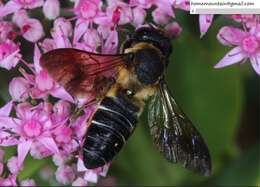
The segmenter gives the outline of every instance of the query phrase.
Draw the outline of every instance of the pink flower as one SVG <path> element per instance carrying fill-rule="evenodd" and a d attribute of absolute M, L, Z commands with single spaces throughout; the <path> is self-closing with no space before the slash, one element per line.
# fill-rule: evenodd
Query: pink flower
<path fill-rule="evenodd" d="M 152 15 L 155 22 L 159 24 L 167 24 L 170 20 L 170 19 L 175 17 L 172 6 L 174 2 L 170 1 L 158 0 L 160 1 L 154 1 L 154 4 L 158 7 L 153 11 Z"/>
<path fill-rule="evenodd" d="M 17 157 L 11 157 L 8 161 L 7 165 L 9 170 L 12 174 L 18 174 L 19 171 L 23 169 L 21 165 L 20 167 L 18 164 L 18 161 Z"/>
<path fill-rule="evenodd" d="M 99 175 L 100 176 L 106 176 L 108 169 L 110 165 L 111 164 L 108 164 L 102 167 L 96 169 L 90 170 L 86 168 L 85 167 L 83 162 L 82 159 L 79 158 L 77 164 L 77 170 L 80 172 L 85 172 L 84 177 L 85 180 L 89 182 L 96 183 L 97 183 Z"/>
<path fill-rule="evenodd" d="M 4 179 L 0 178 L 0 186 L 17 186 L 16 179 L 17 176 L 14 174 L 9 174 L 8 177 L 7 177 Z"/>
<path fill-rule="evenodd" d="M 31 146 L 30 151 L 31 156 L 36 159 L 42 159 L 49 156 L 53 155 L 53 152 L 51 151 L 42 144 L 43 143 L 38 142 L 34 142 Z"/>
<path fill-rule="evenodd" d="M 151 7 L 153 4 L 154 0 L 130 0 L 129 3 L 129 5 L 133 7 L 137 6 L 142 8 L 147 9 L 151 8 Z"/>
<path fill-rule="evenodd" d="M 133 22 L 136 27 L 137 27 L 143 24 L 145 20 L 146 16 L 146 11 L 142 8 L 138 6 L 132 9 L 133 15 Z"/>
<path fill-rule="evenodd" d="M 200 36 L 201 38 L 205 35 L 212 23 L 214 15 L 208 15 L 200 14 L 199 17 L 199 26 L 201 35 Z M 190 1 L 188 0 L 175 0 L 173 3 L 174 8 L 178 8 L 186 11 L 190 11 Z"/>
<path fill-rule="evenodd" d="M 102 12 L 100 9 L 100 5 L 101 1 L 99 0 L 79 0 L 78 3 L 75 3 L 74 13 L 75 13 L 78 19 L 77 20 L 75 26 L 74 33 L 73 44 L 76 44 L 84 33 L 85 33 L 88 28 L 89 24 L 92 24 L 97 19 L 104 14 Z"/>
<path fill-rule="evenodd" d="M 2 67 L 8 70 L 12 69 L 14 67 L 18 64 L 19 60 L 19 58 L 22 56 L 18 53 L 20 52 L 19 46 L 12 41 L 8 39 L 0 43 L 0 67 Z"/>
<path fill-rule="evenodd" d="M 58 18 L 54 23 L 54 27 L 52 31 L 51 30 L 51 35 L 53 39 L 55 46 L 55 48 L 68 48 L 72 47 L 71 43 L 68 37 L 71 35 L 72 31 L 72 27 L 70 22 L 65 20 L 66 19 Z"/>
<path fill-rule="evenodd" d="M 106 16 L 115 24 L 123 25 L 124 24 L 131 22 L 133 18 L 132 16 L 132 12 L 130 7 L 129 4 L 125 3 L 121 1 L 114 0 L 110 0 L 109 2 L 108 0 L 108 6 L 106 10 Z"/>
<path fill-rule="evenodd" d="M 36 42 L 44 36 L 44 31 L 40 21 L 36 19 L 32 18 L 29 18 L 26 11 L 24 10 L 18 10 L 13 16 L 13 22 L 20 28 L 20 32 L 19 34 L 21 35 L 27 40 L 31 42 Z"/>
<path fill-rule="evenodd" d="M 23 101 L 29 97 L 29 90 L 30 86 L 28 81 L 22 77 L 17 77 L 13 78 L 9 85 L 9 92 L 13 100 L 18 101 Z"/>
<path fill-rule="evenodd" d="M 59 16 L 60 12 L 60 4 L 58 0 L 46 0 L 43 6 L 43 12 L 46 18 L 51 19 L 49 20 L 53 20 Z"/>
<path fill-rule="evenodd" d="M 170 19 L 171 17 L 169 15 L 165 14 L 165 12 L 159 8 L 157 8 L 152 12 L 153 20 L 158 24 L 163 24 L 161 25 L 166 24 L 170 21 Z"/>
<path fill-rule="evenodd" d="M 68 101 L 62 100 L 58 100 L 60 101 L 56 102 L 53 108 L 53 112 L 52 116 L 53 120 L 56 120 L 61 122 L 62 121 L 63 121 L 68 118 L 71 113 L 71 107 L 70 103 L 66 102 Z"/>
<path fill-rule="evenodd" d="M 29 18 L 24 20 L 20 27 L 22 34 L 23 37 L 27 40 L 31 42 L 36 42 L 44 36 L 44 31 L 42 26 L 39 20 L 31 18 Z"/>
<path fill-rule="evenodd" d="M 6 117 L 4 116 L 0 116 L 0 127 L 4 127 L 4 132 L 12 132 L 11 139 L 12 135 L 17 140 L 13 143 L 17 144 L 18 152 L 18 167 L 22 166 L 22 164 L 27 154 L 31 148 L 33 144 L 39 142 L 46 148 L 50 150 L 53 154 L 59 152 L 57 145 L 51 135 L 51 131 L 50 131 L 53 126 L 52 122 L 49 115 L 45 112 L 43 106 L 45 105 L 40 104 L 34 107 L 26 103 L 21 103 L 23 104 L 18 104 L 16 108 L 17 118 Z M 0 140 L 1 143 L 1 137 Z"/>
<path fill-rule="evenodd" d="M 37 74 L 36 73 L 35 82 L 38 86 L 38 89 L 42 91 L 51 90 L 54 86 L 54 82 L 53 80 L 46 71 L 42 70 Z"/>
<path fill-rule="evenodd" d="M 35 45 L 34 54 L 34 66 L 35 70 L 34 71 L 35 75 L 31 77 L 27 74 L 23 75 L 26 77 L 30 77 L 30 85 L 31 83 L 33 87 L 34 86 L 32 89 L 32 93 L 31 94 L 33 98 L 42 98 L 50 94 L 55 97 L 66 100 L 72 102 L 73 102 L 73 98 L 61 87 L 48 75 L 46 71 L 42 70 L 41 65 L 40 67 L 39 61 L 41 54 L 39 49 L 37 45 Z"/>
<path fill-rule="evenodd" d="M 212 23 L 214 15 L 199 15 L 199 20 L 200 30 L 201 36 L 199 37 L 203 37 L 205 35 L 209 28 Z"/>
<path fill-rule="evenodd" d="M 58 168 L 55 174 L 56 176 L 57 181 L 65 185 L 71 183 L 72 183 L 75 178 L 75 169 L 72 167 L 66 165 L 62 166 L 58 167 Z"/>
<path fill-rule="evenodd" d="M 72 184 L 72 186 L 87 186 L 88 182 L 87 184 L 87 181 L 80 177 L 78 177 Z"/>
<path fill-rule="evenodd" d="M 241 23 L 245 24 L 246 27 L 250 28 L 256 26 L 257 22 L 259 21 L 260 17 L 259 15 L 251 14 L 248 15 L 244 14 L 238 14 L 234 15 L 230 15 L 229 17 L 234 20 Z"/>
<path fill-rule="evenodd" d="M 23 179 L 20 183 L 20 186 L 30 186 L 33 187 L 31 186 L 36 186 L 36 184 L 34 180 L 32 179 L 26 179 L 24 181 Z"/>
<path fill-rule="evenodd" d="M 106 16 L 103 17 L 98 19 L 97 19 L 96 23 L 98 24 L 98 30 L 97 28 L 98 33 L 100 33 L 102 37 L 102 39 L 104 39 L 108 38 L 109 35 L 111 31 L 114 31 L 116 26 L 112 21 L 112 19 Z"/>
<path fill-rule="evenodd" d="M 56 48 L 56 46 L 54 40 L 50 38 L 46 38 L 42 41 L 44 42 L 39 43 L 40 46 L 44 52 L 45 53 Z"/>
<path fill-rule="evenodd" d="M 99 6 L 100 0 L 79 0 L 79 2 L 75 4 L 76 6 L 74 10 L 75 14 L 80 18 L 88 20 L 93 19 L 94 19 L 99 12 Z"/>
<path fill-rule="evenodd" d="M 12 18 L 12 22 L 15 23 L 18 27 L 22 27 L 24 23 L 24 20 L 29 19 L 29 17 L 26 10 L 22 9 L 18 11 L 13 14 Z"/>
<path fill-rule="evenodd" d="M 96 30 L 94 29 L 87 29 L 83 37 L 83 41 L 76 43 L 75 46 L 76 48 L 91 52 L 96 52 L 97 48 L 101 46 L 103 41 L 102 40 L 101 34 Z"/>
<path fill-rule="evenodd" d="M 118 39 L 118 35 L 117 31 L 113 30 L 114 31 L 111 31 L 108 37 L 105 42 L 104 46 L 102 46 L 102 53 L 105 54 L 112 54 L 117 52 L 118 42 L 119 42 Z"/>
<path fill-rule="evenodd" d="M 71 128 L 64 125 L 56 129 L 54 135 L 55 133 L 55 138 L 56 142 L 57 142 L 61 144 L 65 144 L 66 147 L 66 144 L 70 143 L 72 139 L 72 130 Z"/>
<path fill-rule="evenodd" d="M 73 30 L 72 25 L 70 21 L 65 19 L 66 18 L 60 17 L 56 19 L 55 19 L 54 23 L 54 27 L 53 29 L 57 31 L 58 29 L 64 36 L 68 36 L 67 37 L 72 35 Z"/>
<path fill-rule="evenodd" d="M 60 166 L 62 166 L 66 164 L 66 162 L 70 162 L 68 161 L 72 158 L 67 155 L 63 154 L 55 154 L 52 158 L 54 164 L 59 167 Z"/>
<path fill-rule="evenodd" d="M 176 38 L 180 36 L 178 35 L 180 35 L 182 31 L 182 27 L 176 22 L 171 22 L 173 23 L 170 23 L 165 26 L 165 30 L 170 38 Z"/>
<path fill-rule="evenodd" d="M 188 11 L 190 10 L 190 1 L 188 0 L 175 0 L 173 4 L 174 8 L 178 8 L 183 10 Z"/>
<path fill-rule="evenodd" d="M 11 0 L 2 6 L 0 6 L 0 17 L 3 17 L 7 15 L 15 12 L 21 9 L 31 9 L 39 7 L 43 5 L 43 0 Z"/>
<path fill-rule="evenodd" d="M 31 9 L 39 7 L 43 5 L 43 0 L 12 0 L 16 3 L 19 4 L 22 8 L 26 8 Z"/>
<path fill-rule="evenodd" d="M 217 36 L 218 40 L 224 45 L 228 45 L 237 46 L 234 48 L 225 55 L 224 58 L 219 61 L 215 66 L 215 68 L 221 68 L 232 64 L 237 63 L 243 60 L 250 59 L 251 64 L 256 72 L 260 75 L 260 41 L 258 37 L 260 30 L 260 26 L 258 25 L 257 27 L 253 27 L 247 32 L 235 27 L 230 26 L 226 26 L 220 29 L 220 30 Z"/>
<path fill-rule="evenodd" d="M 14 26 L 12 22 L 2 21 L 0 21 L 0 42 L 2 42 L 6 40 L 7 39 L 14 39 L 15 36 L 13 34 Z"/>

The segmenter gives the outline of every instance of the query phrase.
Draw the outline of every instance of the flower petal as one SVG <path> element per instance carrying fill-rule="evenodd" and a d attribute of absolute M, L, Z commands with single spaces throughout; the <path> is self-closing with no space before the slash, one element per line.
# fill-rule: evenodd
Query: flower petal
<path fill-rule="evenodd" d="M 16 58 L 22 56 L 19 53 L 20 50 L 18 49 L 6 57 L 2 60 L 0 60 L 0 67 L 2 67 L 8 70 L 9 70 L 14 67 L 16 66 L 19 61 L 19 58 Z"/>
<path fill-rule="evenodd" d="M 13 101 L 8 102 L 7 104 L 0 108 L 0 116 L 9 116 L 10 113 L 12 109 L 13 103 Z"/>
<path fill-rule="evenodd" d="M 116 52 L 118 43 L 118 35 L 117 31 L 113 30 L 115 31 L 111 31 L 103 47 L 102 48 L 102 53 L 105 54 L 112 54 Z"/>
<path fill-rule="evenodd" d="M 74 103 L 74 100 L 70 94 L 62 87 L 55 89 L 50 92 L 51 95 L 57 98 L 58 98 L 68 101 L 72 103 Z"/>
<path fill-rule="evenodd" d="M 214 15 L 199 15 L 199 23 L 201 36 L 199 37 L 203 37 L 205 35 L 209 28 L 212 23 Z"/>
<path fill-rule="evenodd" d="M 43 6 L 43 12 L 46 18 L 51 19 L 49 20 L 53 20 L 59 16 L 60 12 L 60 4 L 58 0 L 46 0 Z"/>
<path fill-rule="evenodd" d="M 73 44 L 77 43 L 81 37 L 86 31 L 88 27 L 88 22 L 84 21 L 86 20 L 78 19 L 75 25 L 76 25 L 74 31 L 74 33 Z"/>
<path fill-rule="evenodd" d="M 240 47 L 236 47 L 234 48 L 225 55 L 224 58 L 223 58 L 213 67 L 216 68 L 221 68 L 238 62 L 247 57 L 243 52 L 242 54 L 242 49 Z"/>
<path fill-rule="evenodd" d="M 34 49 L 34 66 L 37 74 L 38 73 L 42 70 L 42 69 L 39 62 L 41 55 L 41 53 L 37 44 L 35 44 Z"/>
<path fill-rule="evenodd" d="M 14 131 L 18 130 L 17 128 L 19 127 L 16 125 L 20 123 L 20 120 L 18 119 L 5 116 L 0 116 L 0 128 L 4 128 L 11 129 Z"/>
<path fill-rule="evenodd" d="M 92 170 L 87 170 L 84 175 L 84 179 L 89 182 L 96 183 L 97 183 L 98 179 L 98 174 L 96 173 Z"/>
<path fill-rule="evenodd" d="M 43 27 L 40 21 L 36 19 L 32 18 L 27 18 L 29 19 L 24 20 L 24 23 L 21 29 L 22 29 L 23 34 L 22 34 L 25 39 L 31 42 L 36 42 L 44 36 L 44 32 Z"/>
<path fill-rule="evenodd" d="M 46 137 L 42 137 L 44 138 L 40 138 L 39 141 L 41 143 L 48 149 L 54 153 L 57 154 L 55 153 L 59 153 L 59 149 L 58 149 L 57 145 L 53 139 L 54 138 Z"/>
<path fill-rule="evenodd" d="M 243 39 L 247 34 L 247 33 L 240 29 L 232 26 L 225 26 L 220 29 L 217 35 L 217 39 L 220 40 L 218 41 L 224 45 L 240 45 L 240 44 Z"/>
<path fill-rule="evenodd" d="M 9 84 L 9 92 L 11 96 L 14 101 L 24 101 L 29 95 L 29 91 L 30 86 L 28 81 L 22 77 L 14 77 Z"/>
<path fill-rule="evenodd" d="M 2 6 L 0 6 L 0 18 L 5 16 L 7 15 L 15 12 L 21 8 L 21 5 L 18 4 L 13 1 L 9 1 L 9 2 Z"/>
<path fill-rule="evenodd" d="M 23 162 L 31 147 L 32 143 L 31 141 L 25 141 L 18 144 L 18 165 L 21 166 L 22 166 Z"/>
<path fill-rule="evenodd" d="M 89 170 L 84 166 L 83 160 L 80 158 L 78 158 L 77 167 L 77 171 L 82 172 Z"/>
<path fill-rule="evenodd" d="M 253 56 L 250 58 L 251 64 L 253 68 L 259 76 L 260 74 L 260 52 L 258 53 L 254 56 Z"/>
<path fill-rule="evenodd" d="M 16 138 L 12 136 L 12 134 L 2 131 L 0 131 L 0 146 L 5 147 L 13 146 L 19 144 L 20 142 L 20 141 L 16 139 Z"/>

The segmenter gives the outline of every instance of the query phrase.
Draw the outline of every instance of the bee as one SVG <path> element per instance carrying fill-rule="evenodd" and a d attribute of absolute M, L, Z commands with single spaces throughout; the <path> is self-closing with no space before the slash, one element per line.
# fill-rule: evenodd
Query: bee
<path fill-rule="evenodd" d="M 151 97 L 148 109 L 148 122 L 153 140 L 158 149 L 167 160 L 173 163 L 180 163 L 186 168 L 206 176 L 210 175 L 211 169 L 211 161 L 209 152 L 207 146 L 201 136 L 187 116 L 182 111 L 173 97 L 164 79 L 164 75 L 168 65 L 170 56 L 172 49 L 171 40 L 163 30 L 151 27 L 142 27 L 134 31 L 136 32 L 121 45 L 121 54 L 111 55 L 93 53 L 71 48 L 56 49 L 43 54 L 40 60 L 41 65 L 50 75 L 55 80 L 61 85 L 73 96 L 77 98 L 82 98 L 86 97 L 91 98 L 89 103 L 96 104 L 96 109 L 88 123 L 87 133 L 86 131 L 82 149 L 83 161 L 86 168 L 91 169 L 98 168 L 112 161 L 127 141 L 135 129 L 139 118 L 142 113 L 147 99 Z"/>

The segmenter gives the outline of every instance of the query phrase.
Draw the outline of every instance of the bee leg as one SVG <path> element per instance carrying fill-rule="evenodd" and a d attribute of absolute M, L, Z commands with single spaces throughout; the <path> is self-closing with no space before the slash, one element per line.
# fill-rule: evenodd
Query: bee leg
<path fill-rule="evenodd" d="M 71 122 L 73 122 L 80 116 L 84 114 L 84 109 L 85 109 L 98 102 L 97 101 L 96 99 L 95 99 L 93 99 L 89 101 L 80 107 L 78 108 L 76 107 L 70 119 Z"/>

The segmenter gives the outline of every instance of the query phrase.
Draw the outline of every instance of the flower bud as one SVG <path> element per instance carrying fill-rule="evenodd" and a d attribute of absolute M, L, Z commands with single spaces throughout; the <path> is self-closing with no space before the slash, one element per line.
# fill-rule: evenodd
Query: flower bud
<path fill-rule="evenodd" d="M 43 12 L 46 18 L 51 19 L 49 20 L 53 20 L 59 16 L 60 12 L 60 4 L 58 0 L 46 0 L 43 6 Z"/>
<path fill-rule="evenodd" d="M 13 78 L 9 85 L 9 92 L 13 100 L 17 101 L 21 101 L 25 100 L 28 96 L 29 95 L 28 92 L 29 86 L 30 88 L 28 81 L 25 79 L 21 77 L 17 77 Z"/>

